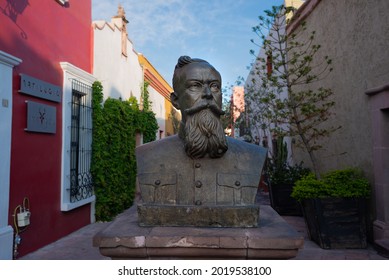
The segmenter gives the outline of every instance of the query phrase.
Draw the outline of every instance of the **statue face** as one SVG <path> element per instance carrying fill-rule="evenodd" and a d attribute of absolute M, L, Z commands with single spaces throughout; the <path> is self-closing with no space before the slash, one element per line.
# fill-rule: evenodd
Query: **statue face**
<path fill-rule="evenodd" d="M 214 69 L 211 65 L 206 62 L 195 62 L 197 63 L 192 63 L 185 66 L 181 69 L 182 73 L 179 81 L 178 88 L 175 89 L 177 101 L 176 103 L 181 111 L 183 120 L 185 123 L 187 115 L 191 112 L 187 111 L 200 106 L 204 107 L 210 105 L 217 107 L 221 110 L 222 104 L 221 79 L 219 72 Z"/>
<path fill-rule="evenodd" d="M 220 117 L 224 113 L 221 109 L 222 105 L 221 78 L 220 73 L 214 69 L 207 61 L 196 61 L 185 65 L 175 70 L 173 81 L 174 92 L 171 95 L 171 101 L 176 108 L 181 110 L 182 116 L 182 122 L 180 128 L 179 135 L 184 141 L 184 147 L 187 155 L 192 158 L 201 158 L 208 155 L 211 158 L 217 158 L 222 157 L 229 147 L 226 139 Z M 183 59 L 190 59 L 190 57 L 183 57 Z"/>

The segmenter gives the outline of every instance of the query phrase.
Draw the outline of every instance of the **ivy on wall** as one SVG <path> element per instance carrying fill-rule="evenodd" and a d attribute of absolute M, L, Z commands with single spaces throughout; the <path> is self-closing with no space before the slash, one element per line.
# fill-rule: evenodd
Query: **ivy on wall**
<path fill-rule="evenodd" d="M 135 142 L 137 132 L 143 132 L 145 143 L 155 140 L 158 127 L 155 115 L 152 111 L 140 110 L 136 98 L 132 97 L 127 101 L 109 98 L 103 103 L 103 88 L 100 82 L 95 82 L 92 87 L 93 91 L 92 103 L 93 109 L 93 129 L 92 158 L 91 171 L 93 179 L 96 198 L 96 220 L 103 221 L 108 221 L 131 206 L 133 201 L 135 192 L 136 172 Z"/>
<path fill-rule="evenodd" d="M 146 143 L 153 141 L 156 139 L 156 133 L 158 129 L 158 124 L 156 120 L 154 112 L 152 112 L 152 102 L 150 101 L 148 87 L 150 82 L 146 81 L 145 81 L 142 88 L 141 99 L 142 97 L 142 103 L 143 107 L 142 114 L 139 115 L 138 122 L 139 120 L 138 126 L 139 130 L 143 132 L 143 142 Z"/>
<path fill-rule="evenodd" d="M 145 81 L 142 88 L 141 97 L 141 102 L 143 105 L 143 110 L 146 111 L 150 111 L 151 109 L 152 103 L 149 98 L 149 94 L 148 87 L 150 83 L 147 81 Z"/>

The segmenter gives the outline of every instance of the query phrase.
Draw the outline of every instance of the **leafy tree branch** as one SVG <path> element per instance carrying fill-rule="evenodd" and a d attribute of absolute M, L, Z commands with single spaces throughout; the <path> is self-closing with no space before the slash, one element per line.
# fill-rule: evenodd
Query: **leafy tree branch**
<path fill-rule="evenodd" d="M 253 31 L 259 38 L 261 43 L 252 42 L 263 49 L 263 55 L 258 57 L 252 68 L 252 80 L 247 82 L 246 94 L 245 98 L 252 108 L 245 113 L 251 114 L 250 119 L 253 125 L 269 128 L 276 137 L 297 137 L 297 146 L 304 148 L 310 157 L 314 173 L 320 178 L 315 151 L 321 149 L 320 140 L 341 127 L 327 127 L 326 122 L 333 114 L 331 110 L 335 103 L 331 98 L 334 93 L 330 88 L 317 87 L 316 89 L 307 89 L 307 85 L 312 84 L 326 78 L 332 70 L 332 60 L 327 56 L 321 56 L 321 46 L 315 43 L 315 31 L 308 33 L 306 23 L 302 23 L 299 29 L 291 34 L 287 34 L 286 27 L 288 23 L 287 14 L 294 12 L 294 7 L 275 6 L 270 10 L 265 11 L 265 16 L 260 16 L 258 25 L 253 27 Z"/>

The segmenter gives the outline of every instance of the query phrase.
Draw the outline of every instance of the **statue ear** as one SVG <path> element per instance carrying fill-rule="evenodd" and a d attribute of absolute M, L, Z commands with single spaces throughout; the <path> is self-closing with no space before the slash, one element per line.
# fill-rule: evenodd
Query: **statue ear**
<path fill-rule="evenodd" d="M 178 110 L 180 110 L 180 106 L 179 106 L 177 93 L 173 92 L 170 95 L 170 99 L 174 107 Z"/>

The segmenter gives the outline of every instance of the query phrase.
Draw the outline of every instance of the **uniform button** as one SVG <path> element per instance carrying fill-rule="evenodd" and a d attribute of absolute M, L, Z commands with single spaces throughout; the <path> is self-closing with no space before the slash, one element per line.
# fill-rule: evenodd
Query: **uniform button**
<path fill-rule="evenodd" d="M 195 168 L 200 168 L 201 166 L 201 164 L 200 163 L 196 163 L 195 166 Z"/>
<path fill-rule="evenodd" d="M 196 200 L 195 205 L 201 205 L 203 203 L 199 200 Z"/>
<path fill-rule="evenodd" d="M 202 182 L 200 181 L 196 181 L 195 185 L 197 189 L 198 188 L 201 188 L 202 186 Z"/>
<path fill-rule="evenodd" d="M 160 185 L 161 183 L 161 181 L 160 180 L 156 180 L 155 183 L 155 185 Z"/>
<path fill-rule="evenodd" d="M 238 181 L 236 181 L 235 184 L 236 186 L 240 186 L 241 183 Z"/>

